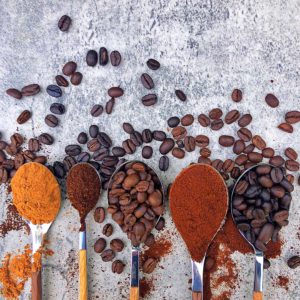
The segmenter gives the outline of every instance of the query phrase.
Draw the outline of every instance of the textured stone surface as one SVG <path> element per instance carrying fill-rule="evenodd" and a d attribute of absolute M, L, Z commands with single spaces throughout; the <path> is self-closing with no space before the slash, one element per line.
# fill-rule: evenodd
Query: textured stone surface
<path fill-rule="evenodd" d="M 0 130 L 6 139 L 18 128 L 27 138 L 45 131 L 54 134 L 56 141 L 53 146 L 44 147 L 50 161 L 62 158 L 64 145 L 75 142 L 78 133 L 94 123 L 111 134 L 115 143 L 127 137 L 120 127 L 124 121 L 131 121 L 139 131 L 147 127 L 154 129 L 167 128 L 166 121 L 169 116 L 190 113 L 197 115 L 217 106 L 227 111 L 236 107 L 243 112 L 251 112 L 254 118 L 251 128 L 263 136 L 270 146 L 283 153 L 286 144 L 300 151 L 299 124 L 293 134 L 284 134 L 275 127 L 282 121 L 285 112 L 292 109 L 299 109 L 299 50 L 300 6 L 298 1 L 211 1 L 171 1 L 165 0 L 95 1 L 43 1 L 39 0 L 17 1 L 0 1 L 0 43 L 1 47 L 0 62 Z M 61 211 L 50 232 L 49 239 L 55 255 L 45 261 L 44 282 L 44 293 L 47 300 L 77 298 L 77 281 L 70 275 L 76 271 L 77 240 L 78 218 L 68 201 L 64 199 Z M 289 226 L 283 230 L 285 244 L 281 259 L 272 260 L 272 266 L 265 274 L 265 299 L 300 299 L 298 270 L 289 270 L 285 262 L 289 256 L 299 251 L 299 240 L 297 236 L 300 218 L 299 187 L 296 187 Z M 89 277 L 90 299 L 125 299 L 128 294 L 130 248 L 117 257 L 127 262 L 125 273 L 114 277 L 110 270 L 111 266 L 101 262 L 99 255 L 93 252 L 92 246 L 103 227 L 88 218 L 89 239 Z M 173 254 L 165 258 L 153 275 L 155 289 L 148 299 L 190 299 L 189 280 L 191 276 L 189 259 L 182 241 L 175 233 L 172 237 L 174 244 Z M 75 60 L 84 76 L 82 84 L 64 89 L 64 95 L 59 101 L 66 105 L 68 111 L 60 119 L 61 125 L 57 128 L 48 128 L 44 123 L 44 116 L 48 113 L 50 104 L 55 101 L 45 93 L 46 86 L 54 82 L 54 76 L 60 73 L 61 68 L 67 60 Z M 156 107 L 144 108 L 139 100 L 146 92 L 139 81 L 140 74 L 148 70 L 144 62 L 150 57 L 158 59 L 162 65 L 160 71 L 150 71 L 156 84 L 155 90 L 160 97 Z M 120 50 L 124 59 L 119 69 L 111 66 L 88 68 L 85 63 L 85 54 L 88 49 L 105 46 L 110 50 Z M 238 262 L 240 287 L 234 292 L 232 299 L 251 299 L 254 264 L 253 256 L 244 257 L 235 252 L 234 257 Z M 109 99 L 106 90 L 113 85 L 121 85 L 125 90 L 125 95 L 116 101 L 115 112 L 110 116 L 104 115 L 94 120 L 88 113 L 94 103 L 104 104 Z M 17 101 L 5 95 L 3 91 L 12 86 L 18 88 L 35 81 L 42 86 L 43 93 Z M 12 232 L 0 241 L 1 255 L 31 241 L 24 232 Z M 181 161 L 172 160 L 170 170 L 165 174 L 160 174 L 166 186 L 183 167 L 197 158 L 196 151 Z M 211 138 L 211 148 L 216 158 L 227 158 L 231 156 L 229 150 L 221 149 L 217 143 L 219 134 L 229 134 L 234 132 L 235 125 L 225 127 Z M 57 22 L 62 14 L 69 14 L 73 20 L 69 33 L 59 32 Z M 263 100 L 266 92 L 274 92 L 282 102 L 277 109 L 269 109 Z M 22 109 L 32 109 L 33 120 L 19 127 L 15 121 Z M 277 276 L 290 275 L 289 291 L 272 284 Z M 237 86 L 245 93 L 243 101 L 238 104 L 230 100 L 231 90 Z M 183 89 L 189 98 L 186 104 L 177 100 L 173 91 L 178 88 Z M 5 199 L 9 196 L 3 191 L 1 195 L 0 220 L 5 218 Z M 211 130 L 201 128 L 195 123 L 190 133 L 212 134 Z M 159 156 L 157 150 L 149 163 L 156 167 Z M 106 205 L 106 194 L 102 194 L 99 204 Z M 21 299 L 28 299 L 30 287 L 26 286 L 26 292 Z M 173 225 L 169 219 L 166 226 L 173 232 Z M 140 149 L 134 158 L 141 158 Z"/>

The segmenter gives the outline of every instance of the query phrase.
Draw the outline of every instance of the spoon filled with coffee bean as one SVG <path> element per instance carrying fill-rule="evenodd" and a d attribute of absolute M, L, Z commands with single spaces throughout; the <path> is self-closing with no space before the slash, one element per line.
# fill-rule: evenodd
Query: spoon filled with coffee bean
<path fill-rule="evenodd" d="M 224 181 L 220 174 L 211 166 L 203 164 L 193 164 L 180 172 L 173 183 L 170 192 L 170 207 L 172 218 L 188 249 L 191 256 L 192 270 L 192 300 L 199 300 L 203 299 L 203 272 L 205 259 L 207 250 L 211 242 L 223 224 L 228 210 L 228 190 Z"/>
<path fill-rule="evenodd" d="M 121 165 L 112 176 L 108 188 L 108 212 L 112 214 L 112 218 L 121 228 L 127 235 L 130 240 L 132 245 L 131 258 L 131 273 L 130 300 L 134 300 L 139 299 L 139 263 L 140 245 L 146 242 L 147 238 L 152 238 L 151 232 L 164 212 L 164 196 L 162 183 L 154 170 L 144 163 L 140 161 L 129 161 Z"/>
<path fill-rule="evenodd" d="M 263 275 L 264 253 L 267 249 L 267 245 L 270 240 L 276 242 L 278 238 L 278 234 L 282 226 L 286 226 L 288 222 L 290 204 L 292 199 L 291 194 L 293 190 L 293 185 L 287 179 L 285 175 L 285 169 L 281 167 L 277 167 L 267 164 L 259 164 L 250 168 L 243 173 L 236 182 L 233 188 L 231 196 L 231 211 L 232 217 L 238 229 L 242 235 L 248 242 L 252 246 L 255 253 L 255 271 L 254 282 L 253 299 L 258 300 L 263 299 Z"/>

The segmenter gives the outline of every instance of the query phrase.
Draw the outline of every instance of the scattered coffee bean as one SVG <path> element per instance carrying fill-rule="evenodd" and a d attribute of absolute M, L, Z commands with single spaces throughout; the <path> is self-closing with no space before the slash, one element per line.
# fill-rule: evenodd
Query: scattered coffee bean
<path fill-rule="evenodd" d="M 113 231 L 113 227 L 112 225 L 108 223 L 109 224 L 106 224 L 103 228 L 102 232 L 106 237 L 110 237 L 112 235 Z"/>
<path fill-rule="evenodd" d="M 263 157 L 261 153 L 255 152 L 250 152 L 249 154 L 248 152 L 248 157 L 249 161 L 256 163 L 258 163 L 262 161 L 263 159 Z"/>
<path fill-rule="evenodd" d="M 207 127 L 209 126 L 211 122 L 209 118 L 209 117 L 204 114 L 200 114 L 198 117 L 198 121 L 202 127 Z"/>
<path fill-rule="evenodd" d="M 183 138 L 187 135 L 187 131 L 186 128 L 185 128 L 181 126 L 176 126 L 178 127 L 173 128 L 171 132 L 172 135 L 175 140 L 176 140 L 185 139 Z"/>
<path fill-rule="evenodd" d="M 73 74 L 76 70 L 77 69 L 77 65 L 74 61 L 70 61 L 68 62 L 63 66 L 62 71 L 64 75 L 69 76 Z"/>
<path fill-rule="evenodd" d="M 123 89 L 119 87 L 111 87 L 108 91 L 108 95 L 113 98 L 121 97 L 124 93 Z"/>
<path fill-rule="evenodd" d="M 40 149 L 40 143 L 38 139 L 32 138 L 30 139 L 29 139 L 28 143 L 28 147 L 29 151 L 36 152 L 38 152 Z"/>
<path fill-rule="evenodd" d="M 208 148 L 205 147 L 200 149 L 200 154 L 202 157 L 206 157 L 207 158 L 211 156 L 211 150 Z"/>
<path fill-rule="evenodd" d="M 299 163 L 297 161 L 293 160 L 286 160 L 285 165 L 286 169 L 292 172 L 298 171 L 299 169 Z"/>
<path fill-rule="evenodd" d="M 209 118 L 213 120 L 217 120 L 221 118 L 223 114 L 222 110 L 218 108 L 216 108 L 212 109 L 209 113 Z"/>
<path fill-rule="evenodd" d="M 260 150 L 262 150 L 266 148 L 266 143 L 261 136 L 257 135 L 256 135 L 252 137 L 252 142 L 255 147 Z"/>
<path fill-rule="evenodd" d="M 51 103 L 50 110 L 53 114 L 61 115 L 65 113 L 65 106 L 63 104 L 59 103 L 53 103 L 52 105 Z"/>
<path fill-rule="evenodd" d="M 246 128 L 242 128 L 237 131 L 237 136 L 238 134 L 239 138 L 245 142 L 249 142 L 252 138 L 252 134 L 250 130 Z"/>
<path fill-rule="evenodd" d="M 181 118 L 181 124 L 184 126 L 189 126 L 193 124 L 194 120 L 194 119 L 193 115 L 189 114 L 186 115 Z"/>
<path fill-rule="evenodd" d="M 68 15 L 64 15 L 59 19 L 58 23 L 58 27 L 62 32 L 66 32 L 68 31 L 72 21 L 70 17 Z"/>
<path fill-rule="evenodd" d="M 121 62 L 121 54 L 117 51 L 115 50 L 111 52 L 110 55 L 110 59 L 112 66 L 119 66 Z"/>
<path fill-rule="evenodd" d="M 172 153 L 172 154 L 175 158 L 182 159 L 183 159 L 185 155 L 185 151 L 179 148 L 175 148 L 177 147 L 173 148 Z"/>
<path fill-rule="evenodd" d="M 14 88 L 11 88 L 6 90 L 7 95 L 8 95 L 16 99 L 20 100 L 22 97 L 22 93 L 18 90 Z"/>
<path fill-rule="evenodd" d="M 37 84 L 31 84 L 29 85 L 28 85 L 22 88 L 21 93 L 22 91 L 22 96 L 33 96 L 39 93 L 40 91 L 40 86 Z"/>
<path fill-rule="evenodd" d="M 162 141 L 166 139 L 167 136 L 166 136 L 165 132 L 161 131 L 155 130 L 152 135 L 154 140 L 158 141 Z"/>
<path fill-rule="evenodd" d="M 169 127 L 173 128 L 179 125 L 180 121 L 181 120 L 177 117 L 175 116 L 170 118 L 169 118 L 167 122 Z"/>
<path fill-rule="evenodd" d="M 103 251 L 106 247 L 106 240 L 104 238 L 100 238 L 95 242 L 94 247 L 94 251 L 97 253 L 102 253 Z"/>
<path fill-rule="evenodd" d="M 72 84 L 76 86 L 80 84 L 82 80 L 83 76 L 82 73 L 78 72 L 74 72 L 71 76 L 71 79 L 70 80 Z"/>
<path fill-rule="evenodd" d="M 196 144 L 195 139 L 194 137 L 190 136 L 186 136 L 184 139 L 184 143 L 185 151 L 190 152 L 194 151 L 195 149 Z"/>
<path fill-rule="evenodd" d="M 135 131 L 134 130 L 133 126 L 129 123 L 123 123 L 123 129 L 127 134 L 131 134 Z"/>
<path fill-rule="evenodd" d="M 211 129 L 215 131 L 219 130 L 224 126 L 224 122 L 220 119 L 216 120 L 213 120 L 211 123 Z"/>
<path fill-rule="evenodd" d="M 101 115 L 103 113 L 103 109 L 104 110 L 102 105 L 97 104 L 92 107 L 91 112 L 90 112 L 93 117 L 97 117 Z"/>
<path fill-rule="evenodd" d="M 157 98 L 156 94 L 149 94 L 142 97 L 142 104 L 145 106 L 151 106 L 157 103 Z"/>
<path fill-rule="evenodd" d="M 153 59 L 148 59 L 146 63 L 149 69 L 150 68 L 152 70 L 156 70 L 160 68 L 160 64 L 157 60 Z"/>
<path fill-rule="evenodd" d="M 60 75 L 57 75 L 55 78 L 56 82 L 58 86 L 68 87 L 69 84 L 67 80 L 64 76 Z"/>
<path fill-rule="evenodd" d="M 122 146 L 126 153 L 128 154 L 132 154 L 136 151 L 136 147 L 132 140 L 130 139 L 126 139 L 128 140 L 123 141 Z"/>
<path fill-rule="evenodd" d="M 125 266 L 123 262 L 120 260 L 115 260 L 112 264 L 112 272 L 114 273 L 121 274 L 123 271 Z"/>
<path fill-rule="evenodd" d="M 238 141 L 235 141 L 233 148 L 233 153 L 237 154 L 238 155 L 242 153 L 244 151 L 245 147 L 245 142 L 241 140 L 236 140 Z"/>
<path fill-rule="evenodd" d="M 142 154 L 143 158 L 148 159 L 152 157 L 153 151 L 153 150 L 151 146 L 144 146 L 142 150 Z"/>
<path fill-rule="evenodd" d="M 162 143 L 160 146 L 159 150 L 162 155 L 164 155 L 170 152 L 173 148 L 175 144 L 173 140 L 174 139 L 168 138 L 166 138 Z"/>
<path fill-rule="evenodd" d="M 219 138 L 219 144 L 224 147 L 230 147 L 234 144 L 235 140 L 234 137 L 227 135 L 221 135 Z"/>
<path fill-rule="evenodd" d="M 60 87 L 56 85 L 49 85 L 46 90 L 48 94 L 52 97 L 58 98 L 62 96 L 62 91 Z"/>
<path fill-rule="evenodd" d="M 284 152 L 287 157 L 292 160 L 297 160 L 298 156 L 298 154 L 293 148 L 289 147 L 285 149 L 285 152 Z"/>
<path fill-rule="evenodd" d="M 150 129 L 144 129 L 142 132 L 142 139 L 144 143 L 150 143 L 152 141 L 153 137 L 153 135 Z"/>
<path fill-rule="evenodd" d="M 101 47 L 99 51 L 99 63 L 101 66 L 105 66 L 108 62 L 109 58 L 107 49 L 105 47 Z"/>
<path fill-rule="evenodd" d="M 292 256 L 292 257 L 288 259 L 287 263 L 288 265 L 291 269 L 295 269 L 299 267 L 300 265 L 300 257 L 298 256 Z"/>
<path fill-rule="evenodd" d="M 54 115 L 53 114 L 49 114 L 47 115 L 46 115 L 45 119 L 45 123 L 50 127 L 55 127 L 57 126 L 59 122 L 58 118 Z"/>
<path fill-rule="evenodd" d="M 273 149 L 269 147 L 264 149 L 263 148 L 262 153 L 263 157 L 268 158 L 269 158 L 273 157 L 275 153 L 274 149 Z"/>
<path fill-rule="evenodd" d="M 49 134 L 48 133 L 45 133 L 41 134 L 38 138 L 39 142 L 46 145 L 52 145 L 54 141 L 53 137 Z"/>
<path fill-rule="evenodd" d="M 92 67 L 96 66 L 96 65 L 98 61 L 98 53 L 94 50 L 89 50 L 87 53 L 86 57 L 86 61 L 87 65 Z"/>
<path fill-rule="evenodd" d="M 98 136 L 97 137 L 98 140 L 102 146 L 106 148 L 110 148 L 112 145 L 112 141 L 110 137 L 104 132 L 99 132 Z"/>
<path fill-rule="evenodd" d="M 290 124 L 294 124 L 299 122 L 300 120 L 300 111 L 290 111 L 285 114 L 285 121 Z"/>
<path fill-rule="evenodd" d="M 252 116 L 250 114 L 246 114 L 242 116 L 238 121 L 238 125 L 241 127 L 245 127 L 249 125 L 252 121 Z"/>
<path fill-rule="evenodd" d="M 231 95 L 232 100 L 235 102 L 240 102 L 242 99 L 242 91 L 238 89 L 234 89 Z"/>
<path fill-rule="evenodd" d="M 112 251 L 114 250 L 108 249 L 106 250 L 105 250 L 101 253 L 101 257 L 103 261 L 103 262 L 107 262 L 112 261 L 115 257 L 115 253 Z"/>
<path fill-rule="evenodd" d="M 107 114 L 111 114 L 113 110 L 113 108 L 115 104 L 115 100 L 116 99 L 112 98 L 108 101 L 107 102 L 105 108 Z"/>
<path fill-rule="evenodd" d="M 25 110 L 18 116 L 17 121 L 17 123 L 21 125 L 22 124 L 26 123 L 31 117 L 31 112 L 29 110 Z"/>
<path fill-rule="evenodd" d="M 228 112 L 225 117 L 225 123 L 227 124 L 231 124 L 238 120 L 240 116 L 240 114 L 238 110 L 232 110 Z"/>
<path fill-rule="evenodd" d="M 155 239 L 153 234 L 151 233 L 150 233 L 147 238 L 145 242 L 145 245 L 149 247 L 150 247 L 155 243 Z"/>
<path fill-rule="evenodd" d="M 195 138 L 196 147 L 197 146 L 201 148 L 206 147 L 209 145 L 209 138 L 207 136 L 203 135 L 197 135 Z"/>
<path fill-rule="evenodd" d="M 137 131 L 134 131 L 131 135 L 130 133 L 130 138 L 136 147 L 137 146 L 141 146 L 143 143 L 142 135 Z"/>
<path fill-rule="evenodd" d="M 81 152 L 77 157 L 77 161 L 78 163 L 83 162 L 89 162 L 90 158 L 90 154 L 87 152 Z"/>
<path fill-rule="evenodd" d="M 183 101 L 183 102 L 187 100 L 187 98 L 185 94 L 182 90 L 175 90 L 175 94 L 179 100 Z"/>
<path fill-rule="evenodd" d="M 105 219 L 105 209 L 102 207 L 97 207 L 94 212 L 94 218 L 95 222 L 99 223 L 103 223 Z"/>
<path fill-rule="evenodd" d="M 167 171 L 169 167 L 169 158 L 166 156 L 161 156 L 159 162 L 159 169 L 162 171 Z"/>
<path fill-rule="evenodd" d="M 274 166 L 278 167 L 283 165 L 284 164 L 284 160 L 281 156 L 277 155 L 275 157 L 274 155 L 271 159 L 270 157 L 269 163 Z"/>
<path fill-rule="evenodd" d="M 99 132 L 99 127 L 96 125 L 91 125 L 89 128 L 89 133 L 90 137 L 95 138 L 96 138 Z"/>
<path fill-rule="evenodd" d="M 274 108 L 278 106 L 279 105 L 279 101 L 275 95 L 271 94 L 267 94 L 265 98 L 266 103 L 271 107 Z"/>
<path fill-rule="evenodd" d="M 156 230 L 160 231 L 164 229 L 165 225 L 165 219 L 162 217 L 160 217 L 155 227 Z"/>
<path fill-rule="evenodd" d="M 81 147 L 79 145 L 73 144 L 71 145 L 69 145 L 65 147 L 65 153 L 70 156 L 76 156 L 80 154 L 81 152 Z"/>
<path fill-rule="evenodd" d="M 122 157 L 126 154 L 125 150 L 121 147 L 116 146 L 112 148 L 112 154 L 117 157 Z"/>
<path fill-rule="evenodd" d="M 158 263 L 157 259 L 153 258 L 149 258 L 143 263 L 142 268 L 143 272 L 147 274 L 149 274 L 153 272 L 156 267 L 157 263 Z"/>
<path fill-rule="evenodd" d="M 150 75 L 146 73 L 143 73 L 141 76 L 141 81 L 143 85 L 146 89 L 153 89 L 154 87 L 154 83 Z"/>
<path fill-rule="evenodd" d="M 113 239 L 112 241 L 111 239 L 110 245 L 111 249 L 116 252 L 121 252 L 123 250 L 124 246 L 124 244 L 122 240 L 118 239 Z"/>
<path fill-rule="evenodd" d="M 278 125 L 278 128 L 283 131 L 288 133 L 292 133 L 293 131 L 293 126 L 288 123 L 280 123 L 282 124 Z"/>

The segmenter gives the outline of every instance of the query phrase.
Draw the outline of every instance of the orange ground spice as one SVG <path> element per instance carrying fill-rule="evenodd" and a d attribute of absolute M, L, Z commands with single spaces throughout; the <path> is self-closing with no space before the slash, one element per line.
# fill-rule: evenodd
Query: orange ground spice
<path fill-rule="evenodd" d="M 157 239 L 152 246 L 151 246 L 141 254 L 141 260 L 144 261 L 149 258 L 154 258 L 158 260 L 170 253 L 172 249 L 172 245 L 171 241 L 164 237 L 160 237 L 162 238 Z"/>

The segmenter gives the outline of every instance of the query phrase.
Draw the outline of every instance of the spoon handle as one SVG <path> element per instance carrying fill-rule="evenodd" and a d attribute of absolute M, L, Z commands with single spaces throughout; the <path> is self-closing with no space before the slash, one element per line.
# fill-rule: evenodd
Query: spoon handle
<path fill-rule="evenodd" d="M 192 300 L 202 300 L 203 297 L 201 292 L 192 292 Z"/>
<path fill-rule="evenodd" d="M 254 290 L 253 295 L 253 300 L 263 300 L 263 293 L 261 292 L 255 292 Z"/>
<path fill-rule="evenodd" d="M 203 273 L 205 256 L 201 262 L 191 261 L 192 265 L 192 299 L 195 300 L 202 300 L 203 298 Z"/>
<path fill-rule="evenodd" d="M 80 286 L 79 296 L 79 300 L 87 300 L 88 298 L 87 278 L 87 261 L 86 242 L 86 232 L 82 230 L 79 234 L 79 272 L 80 276 L 79 280 Z"/>
<path fill-rule="evenodd" d="M 42 298 L 42 272 L 40 269 L 39 271 L 34 272 L 33 271 L 31 276 L 32 284 L 32 300 L 41 300 Z"/>
<path fill-rule="evenodd" d="M 130 296 L 130 300 L 138 300 L 139 298 L 139 254 L 140 252 L 139 248 L 132 248 L 131 255 L 131 277 Z"/>
<path fill-rule="evenodd" d="M 264 257 L 263 252 L 256 250 L 255 255 L 255 269 L 254 288 L 253 299 L 256 300 L 262 300 L 263 298 L 263 267 Z"/>

